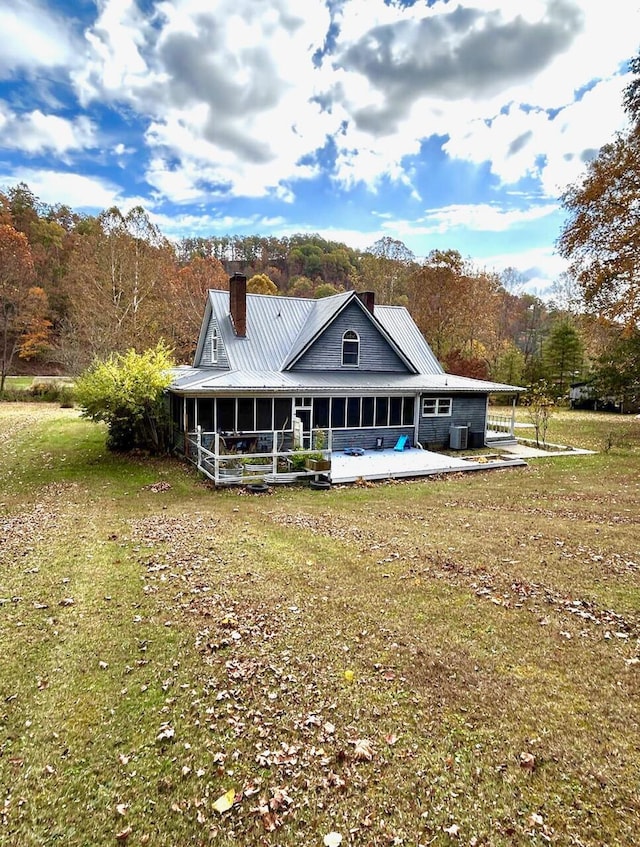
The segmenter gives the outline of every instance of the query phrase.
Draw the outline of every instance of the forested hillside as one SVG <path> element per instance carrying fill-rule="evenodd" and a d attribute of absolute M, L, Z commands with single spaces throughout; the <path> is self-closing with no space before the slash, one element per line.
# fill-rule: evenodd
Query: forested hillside
<path fill-rule="evenodd" d="M 2 374 L 28 372 L 77 374 L 94 358 L 112 351 L 150 348 L 161 338 L 174 350 L 178 362 L 191 361 L 208 288 L 226 289 L 230 272 L 246 272 L 250 291 L 317 298 L 347 289 L 374 290 L 378 303 L 406 305 L 447 371 L 522 385 L 547 378 L 557 397 L 566 395 L 569 383 L 584 375 L 617 335 L 614 324 L 580 313 L 569 281 L 558 283 L 555 302 L 545 302 L 521 291 L 521 279 L 512 269 L 500 276 L 482 269 L 456 251 L 434 251 L 420 262 L 402 242 L 387 236 L 363 252 L 309 233 L 282 238 L 232 235 L 169 241 L 140 206 L 125 214 L 113 207 L 94 217 L 79 214 L 64 205 L 46 206 L 22 183 L 0 193 L 0 347 Z"/>

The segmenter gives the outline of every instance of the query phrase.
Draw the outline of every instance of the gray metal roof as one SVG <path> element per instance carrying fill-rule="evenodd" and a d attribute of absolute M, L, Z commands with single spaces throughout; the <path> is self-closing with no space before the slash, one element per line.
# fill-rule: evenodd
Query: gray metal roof
<path fill-rule="evenodd" d="M 282 392 L 308 394 L 344 392 L 375 393 L 412 393 L 434 391 L 452 393 L 518 392 L 519 387 L 439 373 L 438 375 L 382 372 L 285 371 L 218 371 L 211 369 L 190 368 L 176 370 L 176 378 L 171 387 L 177 393 L 194 394 L 202 392 L 227 393 L 240 392 L 272 394 Z"/>
<path fill-rule="evenodd" d="M 493 393 L 521 391 L 520 387 L 450 375 L 445 373 L 405 307 L 378 305 L 374 306 L 374 321 L 406 360 L 418 373 L 396 373 L 357 371 L 320 371 L 286 370 L 287 366 L 311 343 L 356 294 L 352 291 L 317 300 L 304 298 L 250 294 L 246 295 L 246 337 L 236 337 L 229 310 L 229 295 L 228 291 L 210 290 L 195 358 L 199 363 L 211 313 L 217 317 L 218 330 L 228 358 L 229 368 L 177 368 L 171 389 L 179 393 L 218 392 L 328 392 L 357 390 L 361 392 L 417 392 L 432 391 Z"/>
<path fill-rule="evenodd" d="M 407 356 L 422 374 L 442 374 L 444 371 L 406 308 L 398 306 L 389 306 L 375 305 L 374 311 L 375 316 L 387 332 L 405 352 Z"/>
<path fill-rule="evenodd" d="M 209 301 L 219 323 L 219 330 L 229 361 L 231 369 L 252 371 L 281 369 L 297 337 L 309 318 L 317 301 L 301 298 L 265 295 L 247 294 L 246 303 L 246 337 L 237 337 L 230 317 L 228 292 L 213 290 L 209 292 Z M 203 333 L 206 328 L 203 324 Z"/>

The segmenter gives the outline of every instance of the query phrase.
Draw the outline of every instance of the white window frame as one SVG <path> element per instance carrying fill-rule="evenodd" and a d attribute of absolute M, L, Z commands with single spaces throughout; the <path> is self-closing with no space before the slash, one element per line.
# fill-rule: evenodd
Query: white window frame
<path fill-rule="evenodd" d="M 452 412 L 452 397 L 422 397 L 422 417 L 430 417 L 451 416 Z M 434 410 L 431 411 L 425 411 L 427 404 Z"/>
<path fill-rule="evenodd" d="M 217 328 L 213 327 L 210 339 L 210 346 L 211 360 L 212 364 L 218 364 L 218 337 Z"/>
<path fill-rule="evenodd" d="M 342 367 L 349 368 L 355 368 L 359 367 L 360 359 L 360 335 L 354 330 L 350 329 L 345 331 L 342 337 L 342 342 L 341 359 Z M 345 343 L 354 344 L 358 346 L 356 348 L 357 352 L 357 359 L 355 363 L 345 363 Z M 351 337 L 347 338 L 347 336 L 355 336 Z"/>

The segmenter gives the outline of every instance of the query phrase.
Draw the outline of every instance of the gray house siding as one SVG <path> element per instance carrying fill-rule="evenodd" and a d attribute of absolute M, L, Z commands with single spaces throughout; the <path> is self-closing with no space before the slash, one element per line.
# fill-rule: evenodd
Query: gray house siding
<path fill-rule="evenodd" d="M 451 426 L 468 426 L 470 434 L 476 432 L 484 444 L 484 437 L 486 421 L 486 395 L 461 395 L 431 392 L 421 395 L 418 413 L 418 440 L 427 449 L 431 446 L 449 446 L 449 431 Z M 451 415 L 422 417 L 422 402 L 425 397 L 432 398 L 437 397 L 452 398 Z"/>
<path fill-rule="evenodd" d="M 343 450 L 347 447 L 358 447 L 369 450 L 376 447 L 376 439 L 380 436 L 383 440 L 383 448 L 388 449 L 394 447 L 401 435 L 408 435 L 411 447 L 414 443 L 414 426 L 402 426 L 400 427 L 370 428 L 356 429 L 332 430 L 332 450 L 339 451 Z"/>
<path fill-rule="evenodd" d="M 342 364 L 342 342 L 344 333 L 349 330 L 357 331 L 360 341 L 360 352 L 359 365 L 350 367 L 349 370 L 357 370 L 383 372 L 409 372 L 405 364 L 356 303 L 352 303 L 335 319 L 296 363 L 292 370 L 345 370 Z"/>
<path fill-rule="evenodd" d="M 198 364 L 201 367 L 229 369 L 229 363 L 227 355 L 218 326 L 216 316 L 212 314 L 208 325 L 202 350 L 201 358 Z M 211 354 L 212 350 L 211 346 L 211 342 L 214 330 L 217 330 L 217 363 L 212 362 Z"/>

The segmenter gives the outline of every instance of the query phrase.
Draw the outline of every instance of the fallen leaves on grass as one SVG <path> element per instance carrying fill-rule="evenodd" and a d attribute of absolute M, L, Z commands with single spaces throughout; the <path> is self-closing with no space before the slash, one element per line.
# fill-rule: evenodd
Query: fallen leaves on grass
<path fill-rule="evenodd" d="M 172 739 L 175 735 L 175 729 L 168 723 L 163 723 L 156 737 L 156 740 L 160 741 Z"/>
<path fill-rule="evenodd" d="M 236 795 L 235 789 L 229 789 L 216 800 L 212 805 L 213 809 L 220 814 L 222 814 L 232 808 Z"/>
<path fill-rule="evenodd" d="M 354 746 L 354 759 L 357 761 L 370 761 L 373 759 L 374 753 L 372 742 L 368 739 L 358 739 L 353 742 Z"/>
<path fill-rule="evenodd" d="M 536 766 L 536 759 L 534 755 L 528 752 L 521 752 L 519 759 L 520 766 L 525 770 L 532 772 Z"/>

